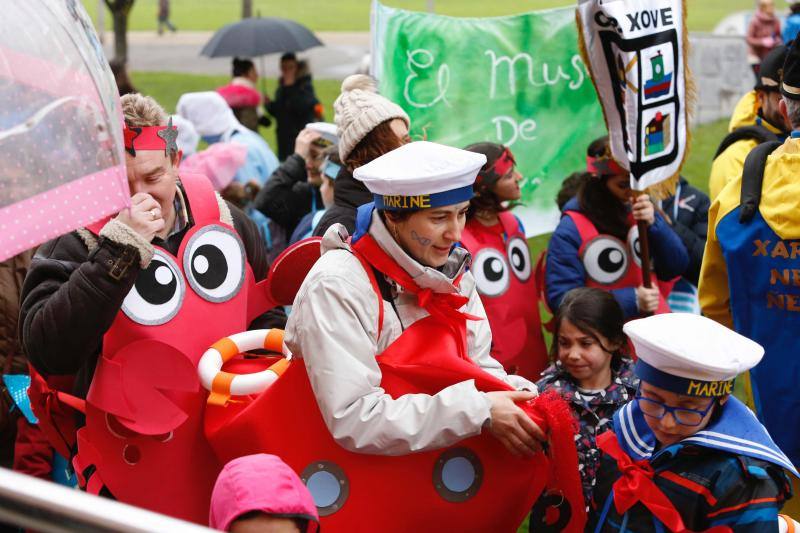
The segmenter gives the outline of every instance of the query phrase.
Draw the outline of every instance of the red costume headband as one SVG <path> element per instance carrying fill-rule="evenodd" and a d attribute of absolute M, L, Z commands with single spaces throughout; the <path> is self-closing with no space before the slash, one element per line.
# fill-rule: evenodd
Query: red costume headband
<path fill-rule="evenodd" d="M 586 171 L 596 177 L 621 174 L 627 173 L 627 171 L 621 167 L 609 156 L 595 157 L 587 156 L 586 161 Z"/>
<path fill-rule="evenodd" d="M 490 185 L 503 176 L 512 169 L 515 164 L 514 158 L 510 151 L 506 146 L 503 151 L 491 168 L 478 174 L 475 185 L 481 185 L 485 180 L 487 185 Z"/>
<path fill-rule="evenodd" d="M 132 156 L 136 157 L 136 150 L 164 150 L 166 156 L 171 157 L 178 152 L 176 140 L 178 135 L 177 127 L 172 125 L 172 117 L 166 126 L 129 127 L 124 123 L 124 142 L 126 151 Z"/>

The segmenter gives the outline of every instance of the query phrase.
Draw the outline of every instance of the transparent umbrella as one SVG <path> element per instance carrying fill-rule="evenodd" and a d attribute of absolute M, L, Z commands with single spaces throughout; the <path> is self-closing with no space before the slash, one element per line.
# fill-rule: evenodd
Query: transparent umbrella
<path fill-rule="evenodd" d="M 0 260 L 118 211 L 129 203 L 129 191 L 125 171 L 119 100 L 115 82 L 90 19 L 78 0 L 27 0 L 23 2 L 4 2 L 0 26 Z"/>

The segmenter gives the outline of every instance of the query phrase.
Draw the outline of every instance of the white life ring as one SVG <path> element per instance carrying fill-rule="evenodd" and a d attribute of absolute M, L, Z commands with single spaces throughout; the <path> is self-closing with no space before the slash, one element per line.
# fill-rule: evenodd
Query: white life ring
<path fill-rule="evenodd" d="M 787 515 L 779 514 L 778 517 L 779 533 L 795 533 L 800 531 L 800 524 Z"/>
<path fill-rule="evenodd" d="M 198 374 L 202 386 L 210 392 L 208 403 L 214 405 L 225 405 L 231 396 L 257 394 L 269 388 L 288 367 L 291 355 L 283 342 L 284 330 L 271 329 L 246 331 L 226 337 L 214 343 L 203 355 L 198 364 Z M 241 353 L 257 349 L 264 349 L 270 352 L 283 354 L 285 358 L 278 361 L 265 370 L 249 374 L 234 374 L 222 371 L 223 364 Z"/>

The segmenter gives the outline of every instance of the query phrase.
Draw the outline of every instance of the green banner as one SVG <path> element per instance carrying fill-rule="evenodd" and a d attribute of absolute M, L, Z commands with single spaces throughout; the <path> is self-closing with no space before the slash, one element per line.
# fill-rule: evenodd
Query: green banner
<path fill-rule="evenodd" d="M 528 236 L 552 231 L 560 217 L 554 200 L 564 178 L 585 167 L 585 150 L 592 140 L 605 133 L 604 119 L 591 80 L 579 53 L 574 8 L 531 12 L 514 16 L 481 19 L 448 17 L 390 8 L 374 2 L 372 18 L 373 75 L 379 80 L 381 93 L 401 105 L 411 117 L 413 139 L 422 138 L 458 147 L 481 141 L 497 142 L 510 146 L 523 177 L 523 206 L 514 211 L 523 220 Z"/>

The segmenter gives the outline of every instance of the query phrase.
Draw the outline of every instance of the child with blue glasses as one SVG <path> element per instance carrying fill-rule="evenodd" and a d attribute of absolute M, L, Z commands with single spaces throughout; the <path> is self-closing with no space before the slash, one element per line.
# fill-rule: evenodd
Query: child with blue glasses
<path fill-rule="evenodd" d="M 731 395 L 734 377 L 758 364 L 764 352 L 760 345 L 707 318 L 697 315 L 676 313 L 657 315 L 627 323 L 623 329 L 634 345 L 638 358 L 634 370 L 641 382 L 635 398 L 617 411 L 613 418 L 614 429 L 599 436 L 596 441 L 603 454 L 595 488 L 589 531 L 683 531 L 778 532 L 778 511 L 792 495 L 786 471 L 798 476 L 797 471 L 749 409 Z"/>

